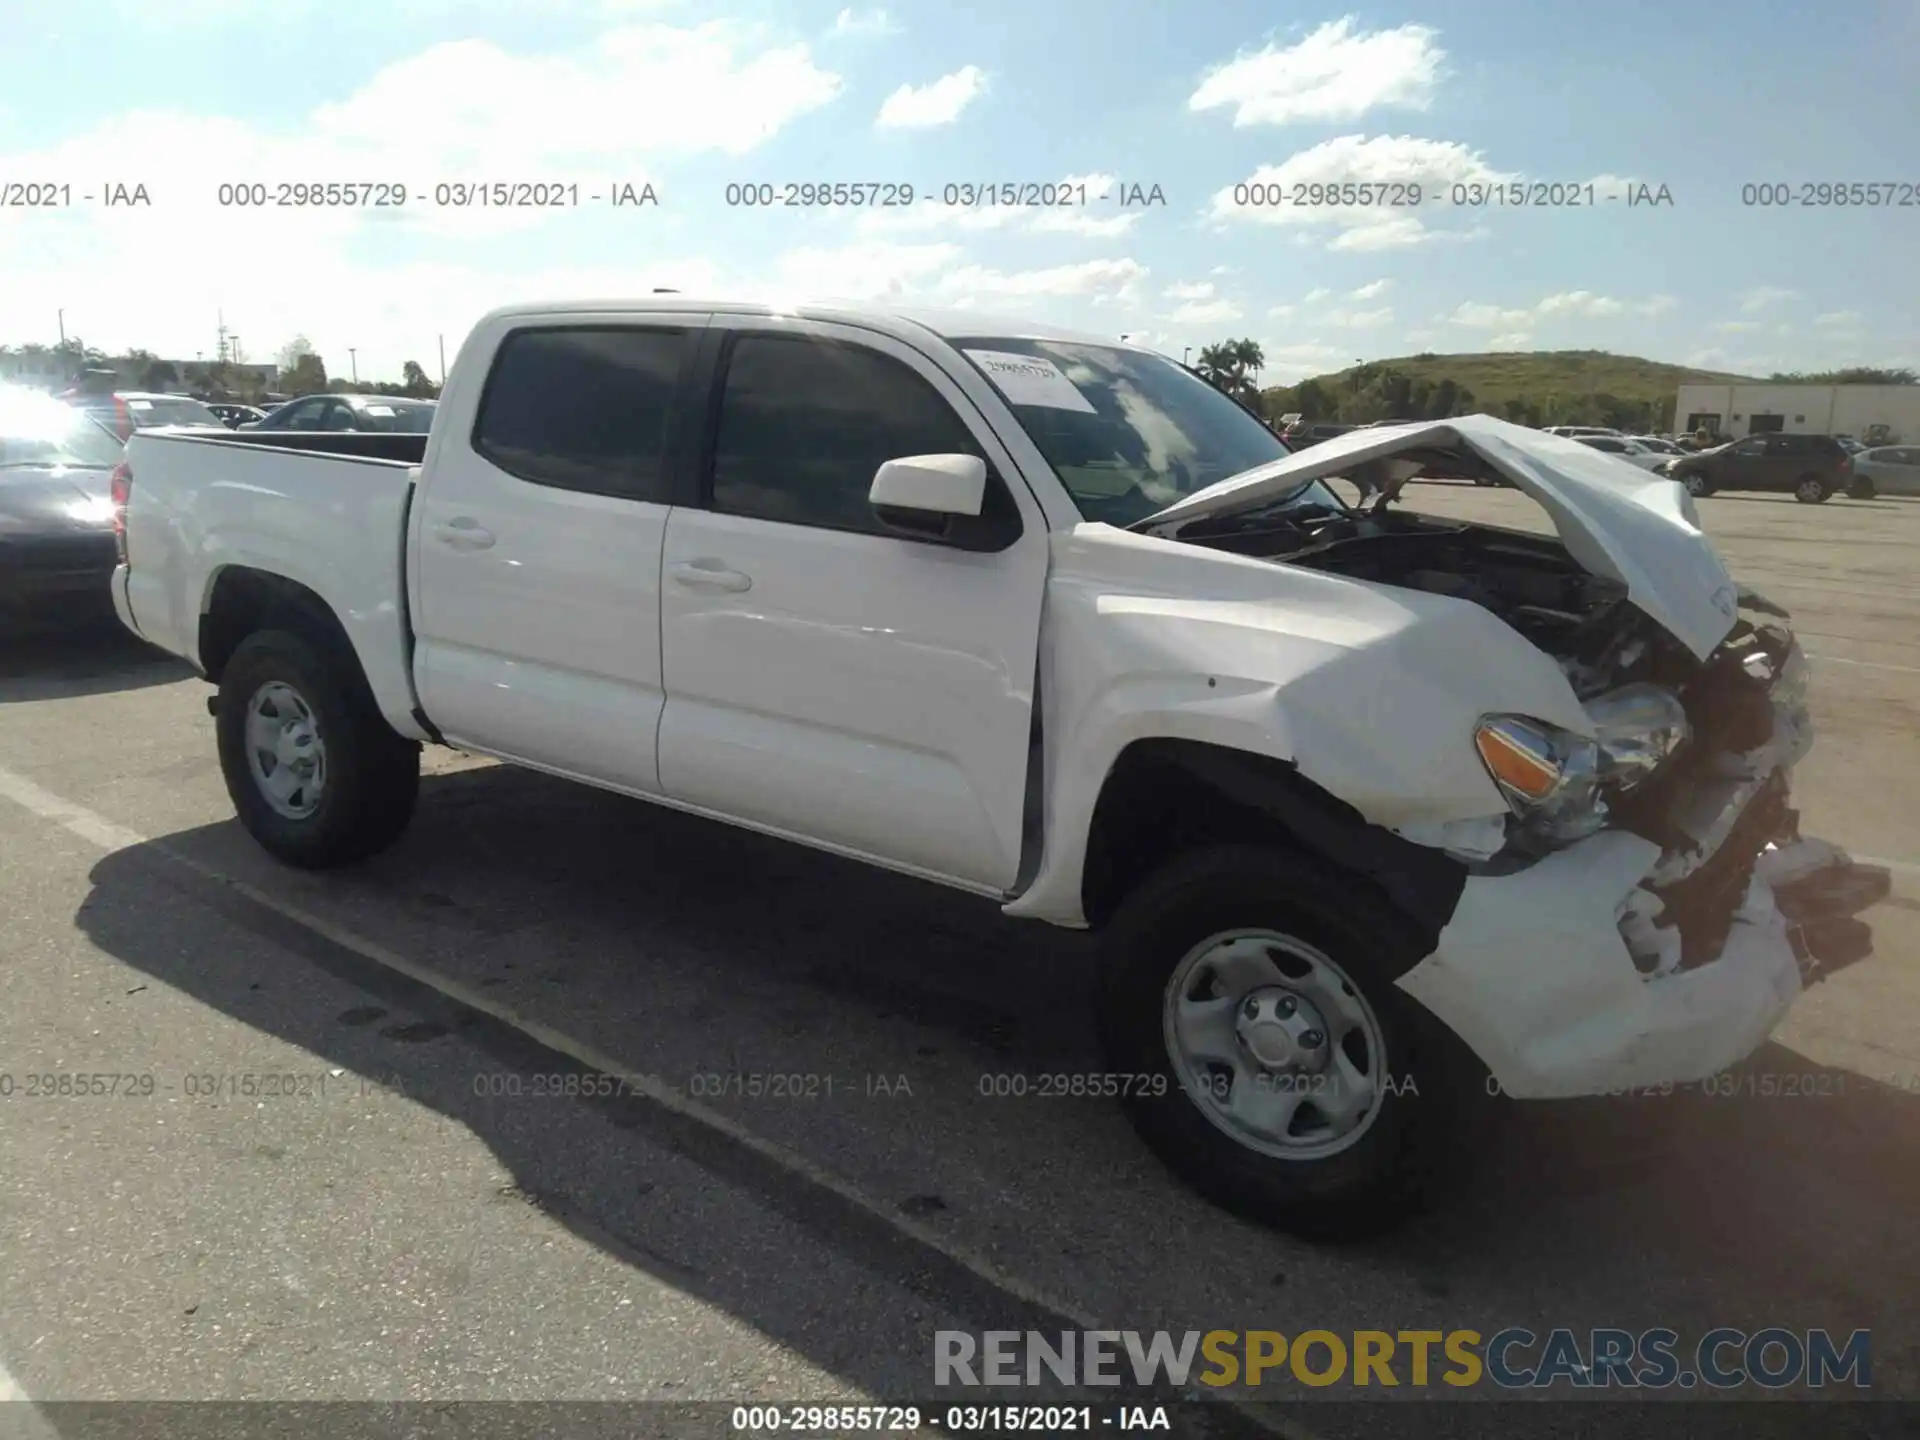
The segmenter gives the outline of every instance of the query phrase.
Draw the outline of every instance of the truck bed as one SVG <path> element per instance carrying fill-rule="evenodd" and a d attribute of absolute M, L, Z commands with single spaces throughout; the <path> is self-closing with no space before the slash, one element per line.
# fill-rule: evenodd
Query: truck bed
<path fill-rule="evenodd" d="M 126 447 L 132 483 L 127 520 L 129 559 L 116 576 L 117 600 L 130 624 L 148 641 L 202 668 L 200 622 L 225 571 L 238 566 L 257 567 L 303 586 L 324 600 L 348 633 L 384 714 L 404 733 L 415 732 L 404 558 L 415 468 L 428 436 L 149 430 L 135 433 Z"/>

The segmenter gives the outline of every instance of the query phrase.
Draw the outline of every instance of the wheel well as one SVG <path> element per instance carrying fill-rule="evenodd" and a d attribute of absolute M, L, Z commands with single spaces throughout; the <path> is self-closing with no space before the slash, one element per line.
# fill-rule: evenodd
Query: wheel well
<path fill-rule="evenodd" d="M 249 635 L 265 630 L 288 630 L 352 659 L 358 672 L 358 659 L 342 623 L 327 602 L 308 587 L 279 575 L 246 567 L 230 566 L 220 572 L 199 623 L 199 657 L 207 679 L 217 684 L 231 655 Z"/>
<path fill-rule="evenodd" d="M 1082 882 L 1083 913 L 1092 927 L 1103 926 L 1129 892 L 1175 855 L 1207 845 L 1252 844 L 1312 855 L 1331 864 L 1401 912 L 1433 940 L 1451 917 L 1467 878 L 1466 866 L 1443 852 L 1414 843 L 1364 819 L 1358 811 L 1306 777 L 1289 761 L 1192 741 L 1156 739 L 1129 744 L 1112 766 L 1093 812 Z"/>

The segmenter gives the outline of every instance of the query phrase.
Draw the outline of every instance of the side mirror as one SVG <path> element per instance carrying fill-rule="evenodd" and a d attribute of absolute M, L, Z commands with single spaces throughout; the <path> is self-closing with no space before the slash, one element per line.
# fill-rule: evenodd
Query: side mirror
<path fill-rule="evenodd" d="M 1003 548 L 1008 541 L 1004 526 L 984 515 L 989 469 L 980 457 L 963 454 L 930 454 L 897 458 L 884 462 L 877 470 L 868 495 L 874 514 L 884 527 L 902 535 L 971 550 L 991 551 Z"/>

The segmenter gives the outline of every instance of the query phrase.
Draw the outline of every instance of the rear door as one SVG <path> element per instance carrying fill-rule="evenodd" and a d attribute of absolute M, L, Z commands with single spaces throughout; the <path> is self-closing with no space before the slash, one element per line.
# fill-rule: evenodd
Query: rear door
<path fill-rule="evenodd" d="M 1046 520 L 1008 455 L 969 398 L 930 354 L 864 328 L 800 320 L 720 316 L 717 394 L 699 460 L 705 508 L 675 510 L 668 524 L 662 597 L 665 704 L 659 743 L 660 784 L 669 796 L 705 810 L 892 865 L 995 892 L 1010 888 L 1018 876 L 1039 627 L 1048 560 Z M 891 457 L 956 451 L 982 456 L 990 470 L 985 515 L 1000 521 L 1001 549 L 973 552 L 885 530 L 866 499 L 877 468 Z"/>
<path fill-rule="evenodd" d="M 469 747 L 636 792 L 657 792 L 655 737 L 662 707 L 659 598 L 660 556 L 671 506 L 669 453 L 680 423 L 699 420 L 684 396 L 705 315 L 680 312 L 571 319 L 564 325 L 499 323 L 498 344 L 482 389 L 443 410 L 447 428 L 435 431 L 411 529 L 416 681 L 425 712 L 449 739 Z"/>

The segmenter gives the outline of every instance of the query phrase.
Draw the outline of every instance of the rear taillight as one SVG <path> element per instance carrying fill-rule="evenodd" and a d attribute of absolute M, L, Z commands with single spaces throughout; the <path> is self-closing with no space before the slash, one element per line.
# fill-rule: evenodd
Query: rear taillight
<path fill-rule="evenodd" d="M 110 475 L 110 494 L 117 559 L 119 563 L 126 564 L 128 558 L 126 521 L 127 508 L 129 503 L 133 477 L 129 464 L 125 460 L 116 466 Z"/>

